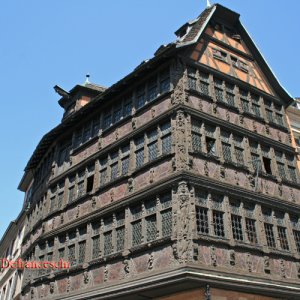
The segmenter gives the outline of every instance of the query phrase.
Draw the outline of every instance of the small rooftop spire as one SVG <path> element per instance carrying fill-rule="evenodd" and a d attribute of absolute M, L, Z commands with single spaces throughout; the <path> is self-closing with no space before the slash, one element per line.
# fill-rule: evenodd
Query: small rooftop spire
<path fill-rule="evenodd" d="M 210 7 L 211 7 L 211 5 L 210 0 L 207 0 L 207 8 Z"/>
<path fill-rule="evenodd" d="M 86 84 L 90 84 L 89 77 L 90 79 L 90 75 L 88 72 L 86 75 L 86 79 L 84 83 L 86 86 Z"/>

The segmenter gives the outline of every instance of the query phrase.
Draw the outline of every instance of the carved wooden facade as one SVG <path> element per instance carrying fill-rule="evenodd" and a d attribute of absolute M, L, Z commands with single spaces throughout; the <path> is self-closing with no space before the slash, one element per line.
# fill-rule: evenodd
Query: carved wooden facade
<path fill-rule="evenodd" d="M 238 15 L 219 5 L 214 5 L 203 12 L 195 21 L 185 25 L 178 32 L 178 41 L 159 49 L 153 59 L 139 67 L 121 82 L 101 93 L 77 113 L 68 115 L 57 128 L 45 136 L 28 163 L 25 176 L 34 176 L 30 209 L 27 216 L 26 230 L 22 251 L 24 259 L 55 260 L 62 258 L 71 262 L 70 271 L 25 271 L 22 292 L 25 299 L 155 299 L 184 290 L 198 287 L 198 299 L 211 299 L 223 289 L 234 299 L 239 292 L 247 299 L 253 294 L 260 294 L 262 299 L 296 299 L 300 289 L 300 185 L 290 133 L 286 123 L 285 110 L 291 99 L 280 86 L 238 20 Z"/>

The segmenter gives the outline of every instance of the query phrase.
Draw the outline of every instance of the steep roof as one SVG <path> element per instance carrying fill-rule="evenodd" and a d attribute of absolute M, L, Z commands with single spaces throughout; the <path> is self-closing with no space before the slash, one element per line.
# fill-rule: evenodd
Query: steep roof
<path fill-rule="evenodd" d="M 233 11 L 219 4 L 215 4 L 210 7 L 206 8 L 199 16 L 197 19 L 184 25 L 178 30 L 176 32 L 177 34 L 185 30 L 186 34 L 180 37 L 177 42 L 177 48 L 179 48 L 197 43 L 199 40 L 210 20 L 217 19 L 225 21 L 233 26 L 238 30 L 242 40 L 243 40 L 252 54 L 254 59 L 258 64 L 261 68 L 279 97 L 282 99 L 286 106 L 290 105 L 293 101 L 292 97 L 284 88 L 281 84 L 257 46 L 256 45 L 250 35 L 242 24 L 239 19 L 240 15 Z"/>

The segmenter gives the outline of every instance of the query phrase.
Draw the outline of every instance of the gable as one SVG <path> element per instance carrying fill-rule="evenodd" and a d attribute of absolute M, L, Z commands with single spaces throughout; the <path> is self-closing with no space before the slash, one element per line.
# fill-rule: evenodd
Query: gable
<path fill-rule="evenodd" d="M 185 55 L 193 60 L 209 67 L 217 71 L 233 77 L 245 82 L 262 91 L 280 99 L 285 106 L 291 105 L 293 99 L 280 83 L 262 55 L 247 31 L 241 23 L 238 14 L 218 4 L 214 4 L 213 6 L 209 7 L 200 14 L 198 18 L 182 27 L 176 43 L 177 48 L 185 47 Z M 187 33 L 183 34 L 184 28 Z"/>
<path fill-rule="evenodd" d="M 252 54 L 238 33 L 227 30 L 220 30 L 218 25 L 214 26 L 208 25 L 202 37 L 193 47 L 188 55 L 192 59 L 227 75 L 234 77 L 247 83 L 271 95 L 275 96 L 275 93 L 258 64 L 254 59 Z"/>

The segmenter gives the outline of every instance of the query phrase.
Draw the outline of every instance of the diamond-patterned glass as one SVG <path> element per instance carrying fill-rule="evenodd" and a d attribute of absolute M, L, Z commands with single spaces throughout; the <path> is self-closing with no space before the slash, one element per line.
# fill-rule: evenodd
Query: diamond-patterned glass
<path fill-rule="evenodd" d="M 147 241 L 151 241 L 156 239 L 157 233 L 156 216 L 157 215 L 153 215 L 146 218 L 146 233 Z"/>
<path fill-rule="evenodd" d="M 80 242 L 79 245 L 79 252 L 78 263 L 81 264 L 85 261 L 86 246 L 86 242 L 84 241 L 82 242 Z"/>
<path fill-rule="evenodd" d="M 71 266 L 77 265 L 76 264 L 76 258 L 75 249 L 75 245 L 72 245 L 68 247 L 68 261 L 69 261 Z"/>
<path fill-rule="evenodd" d="M 143 148 L 137 151 L 136 152 L 136 168 L 137 168 L 141 167 L 144 163 L 144 150 Z"/>
<path fill-rule="evenodd" d="M 99 235 L 92 238 L 92 259 L 98 258 L 100 255 L 100 237 Z"/>
<path fill-rule="evenodd" d="M 172 210 L 170 209 L 166 210 L 161 212 L 162 222 L 162 237 L 166 237 L 171 235 L 172 231 Z"/>
<path fill-rule="evenodd" d="M 121 251 L 124 250 L 125 234 L 125 227 L 121 227 L 116 229 L 116 239 L 117 237 L 116 245 L 116 249 L 117 251 Z"/>
<path fill-rule="evenodd" d="M 224 159 L 226 162 L 230 162 L 232 161 L 231 154 L 231 145 L 226 143 L 222 142 L 222 150 Z"/>
<path fill-rule="evenodd" d="M 104 233 L 104 255 L 108 255 L 112 253 L 113 249 L 112 240 L 112 231 L 111 231 Z"/>
<path fill-rule="evenodd" d="M 171 134 L 163 136 L 161 140 L 162 142 L 162 154 L 167 154 L 171 153 L 171 149 L 172 143 Z"/>
<path fill-rule="evenodd" d="M 140 220 L 133 223 L 132 224 L 132 246 L 136 246 L 140 244 L 141 244 L 142 240 L 142 225 L 141 220 Z"/>
<path fill-rule="evenodd" d="M 158 146 L 157 141 L 154 142 L 148 145 L 148 151 L 149 157 L 149 161 L 151 161 L 157 158 L 158 154 Z"/>

